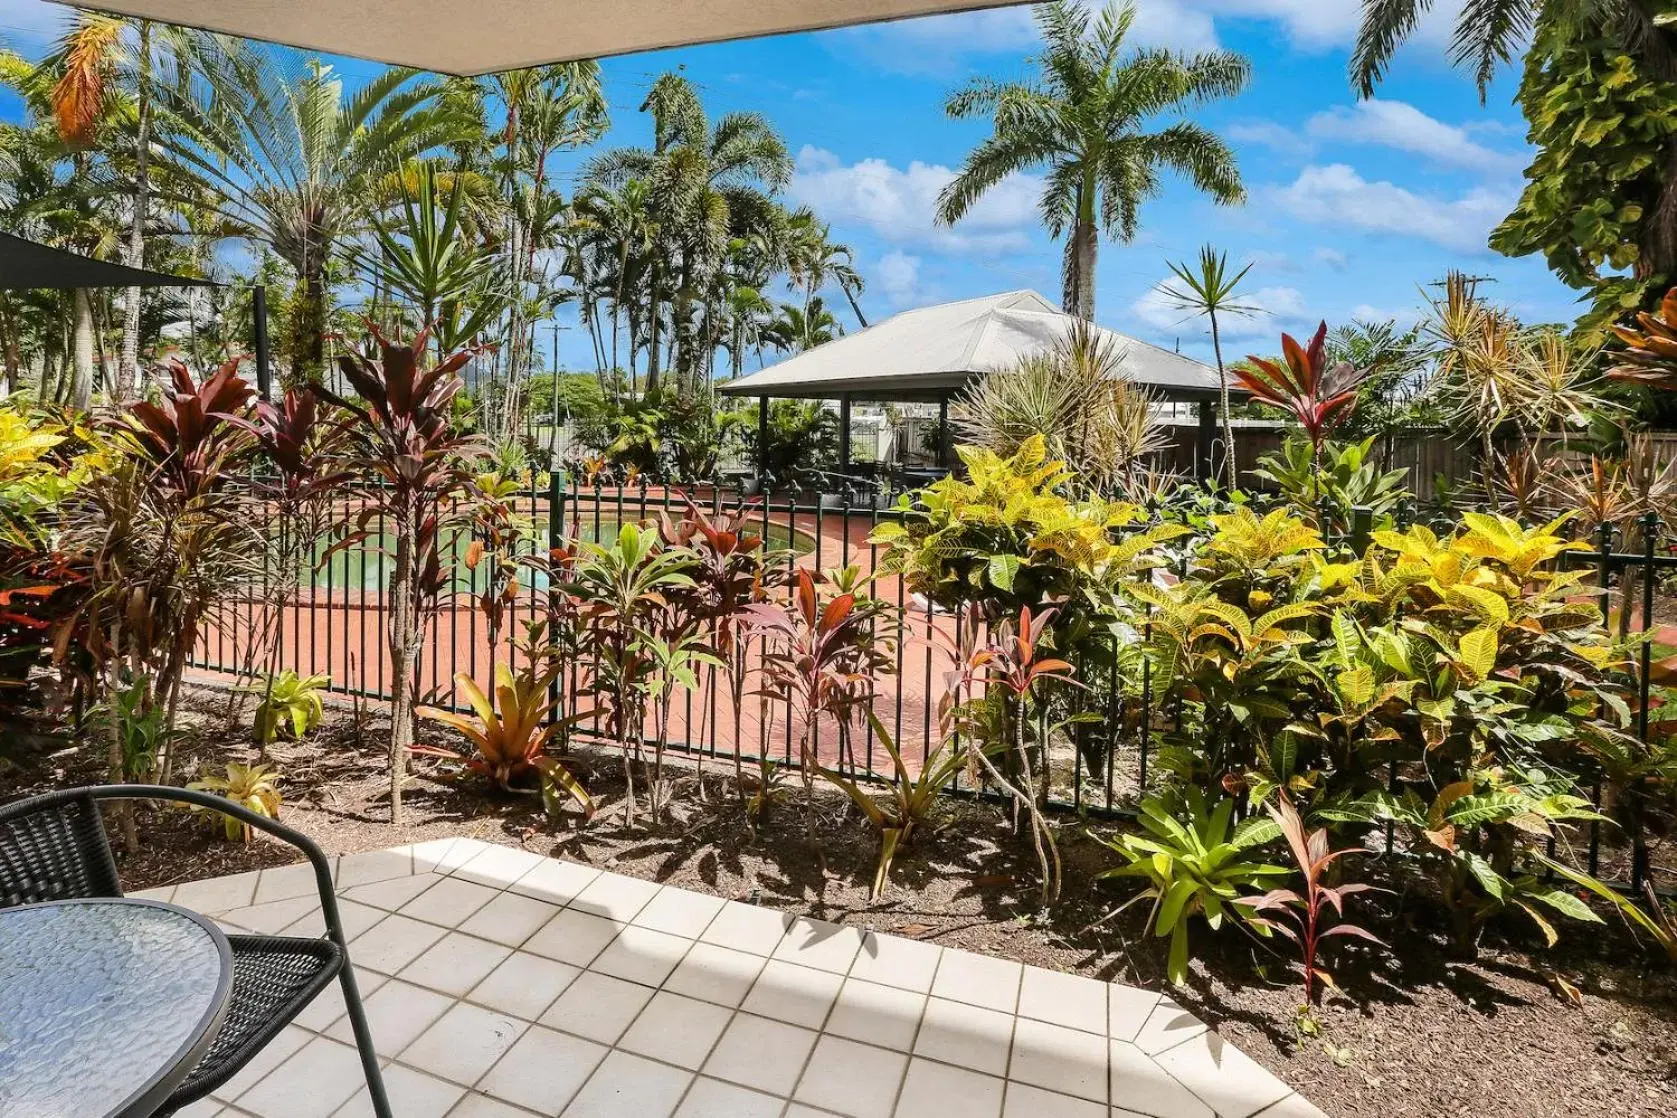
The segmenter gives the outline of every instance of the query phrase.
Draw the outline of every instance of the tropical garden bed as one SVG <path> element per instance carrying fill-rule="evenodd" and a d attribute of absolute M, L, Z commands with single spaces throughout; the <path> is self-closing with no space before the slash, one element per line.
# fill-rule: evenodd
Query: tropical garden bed
<path fill-rule="evenodd" d="M 1075 818 L 1059 820 L 1066 898 L 1044 922 L 1035 916 L 1034 861 L 998 807 L 953 801 L 897 867 L 887 895 L 869 899 L 875 844 L 841 797 L 822 793 L 816 802 L 819 843 L 810 844 L 802 801 L 789 799 L 753 830 L 727 777 L 714 771 L 702 802 L 691 788 L 673 818 L 628 832 L 610 824 L 557 828 L 529 797 L 488 797 L 422 770 L 408 789 L 408 820 L 399 828 L 388 823 L 384 717 L 334 706 L 316 736 L 275 745 L 271 758 L 289 775 L 283 820 L 338 854 L 461 834 L 776 908 L 1152 989 L 1164 988 L 1165 950 L 1138 907 L 1103 920 L 1127 891 L 1092 880 L 1113 861 L 1107 848 L 1084 837 Z M 1381 924 L 1398 928 L 1391 953 L 1365 953 L 1337 972 L 1346 995 L 1327 998 L 1321 1038 L 1299 1037 L 1289 1025 L 1298 990 L 1280 961 L 1244 937 L 1208 939 L 1186 985 L 1169 993 L 1335 1118 L 1462 1115 L 1543 1118 L 1591 1114 L 1664 1115 L 1677 1103 L 1677 982 L 1616 925 L 1546 952 L 1535 934 L 1492 935 L 1475 962 L 1452 962 L 1431 899 L 1394 895 L 1377 901 Z M 119 857 L 125 888 L 147 888 L 288 862 L 290 849 L 263 841 L 227 844 L 186 814 L 169 813 L 145 820 L 146 846 Z M 0 763 L 0 783 L 8 797 L 101 779 L 99 751 L 44 737 L 9 744 Z M 193 765 L 255 758 L 241 719 L 229 728 L 224 691 L 192 687 L 186 705 L 190 733 L 183 746 Z M 620 793 L 620 772 L 611 752 L 585 747 L 576 764 L 591 788 L 608 801 Z M 1122 824 L 1094 824 L 1100 834 Z"/>

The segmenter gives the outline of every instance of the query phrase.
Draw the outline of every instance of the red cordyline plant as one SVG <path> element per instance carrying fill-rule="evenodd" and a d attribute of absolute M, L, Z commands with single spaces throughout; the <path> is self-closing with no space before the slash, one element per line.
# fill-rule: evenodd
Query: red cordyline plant
<path fill-rule="evenodd" d="M 1298 945 L 1303 974 L 1305 1003 L 1300 1010 L 1300 1027 L 1314 1031 L 1313 1007 L 1320 1003 L 1321 985 L 1334 986 L 1332 975 L 1317 962 L 1320 944 L 1326 938 L 1354 936 L 1384 947 L 1384 943 L 1366 929 L 1343 919 L 1345 896 L 1374 891 L 1374 886 L 1353 882 L 1332 886 L 1326 884 L 1329 868 L 1338 859 L 1356 849 L 1329 850 L 1329 835 L 1325 828 L 1309 832 L 1287 794 L 1280 793 L 1277 802 L 1265 805 L 1280 827 L 1303 877 L 1304 893 L 1282 887 L 1259 896 L 1244 898 L 1240 903 L 1252 907 L 1248 922 L 1258 927 L 1279 933 Z M 1325 927 L 1328 906 L 1339 920 Z"/>
<path fill-rule="evenodd" d="M 249 670 L 253 671 L 263 648 L 267 648 L 269 687 L 279 664 L 284 611 L 296 593 L 304 564 L 313 561 L 314 542 L 327 533 L 334 490 L 347 479 L 337 468 L 345 431 L 330 408 L 323 408 L 320 396 L 312 386 L 288 389 L 279 404 L 257 400 L 250 418 L 231 417 L 232 421 L 253 434 L 273 474 L 259 495 L 270 506 L 268 520 L 277 527 L 268 540 L 273 553 L 272 576 L 266 580 L 270 595 L 268 614 L 271 629 L 250 633 Z"/>
<path fill-rule="evenodd" d="M 1056 682 L 1076 684 L 1070 662 L 1040 655 L 1042 639 L 1058 611 L 1053 606 L 1035 613 L 1024 605 L 1011 632 L 975 653 L 968 662 L 967 671 L 990 686 L 1000 687 L 1012 702 L 1007 722 L 1013 753 L 1013 763 L 1023 788 L 1015 788 L 995 766 L 989 755 L 979 750 L 975 755 L 992 779 L 1012 795 L 1016 809 L 1023 808 L 1027 814 L 1042 875 L 1041 903 L 1046 906 L 1058 897 L 1062 877 L 1056 841 L 1043 810 L 1047 792 L 1047 742 L 1039 743 L 1045 765 L 1039 790 L 1026 731 L 1040 684 Z"/>
<path fill-rule="evenodd" d="M 1331 431 L 1349 418 L 1356 403 L 1358 389 L 1368 374 L 1346 362 L 1329 367 L 1326 350 L 1327 324 L 1322 322 L 1307 348 L 1287 333 L 1282 334 L 1283 364 L 1252 356 L 1248 358 L 1249 367 L 1237 367 L 1230 370 L 1237 384 L 1255 399 L 1289 413 L 1302 425 L 1316 455 Z"/>
<path fill-rule="evenodd" d="M 421 650 L 438 595 L 449 583 L 441 562 L 442 523 L 449 504 L 472 483 L 471 462 L 487 453 L 484 444 L 453 429 L 450 406 L 464 385 L 459 373 L 475 351 L 461 351 L 430 367 L 425 367 L 428 331 L 421 331 L 410 343 L 391 342 L 372 323 L 368 325 L 378 349 L 377 359 L 360 354 L 341 355 L 338 367 L 356 397 L 348 400 L 321 387 L 320 395 L 346 411 L 344 467 L 359 489 L 360 507 L 343 525 L 343 535 L 333 545 L 334 551 L 372 538 L 381 524 L 393 539 L 393 570 L 390 587 L 387 641 L 392 672 L 391 819 L 400 823 L 407 756 L 413 741 L 415 700 L 419 682 Z"/>
<path fill-rule="evenodd" d="M 702 628 L 709 646 L 728 676 L 733 709 L 733 733 L 736 786 L 744 799 L 741 740 L 751 605 L 764 602 L 775 572 L 759 532 L 753 529 L 752 516 L 758 505 L 755 501 L 730 513 L 708 514 L 689 498 L 687 515 L 673 525 L 666 516 L 660 523 L 660 534 L 666 546 L 687 547 L 697 557 L 688 572 L 693 584 L 671 593 L 672 602 Z M 703 753 L 697 757 L 702 767 Z"/>
<path fill-rule="evenodd" d="M 179 360 L 163 368 L 165 384 L 158 402 L 143 401 L 100 421 L 118 458 L 111 468 L 98 474 L 63 507 L 62 549 L 87 576 L 87 593 L 75 611 L 60 622 L 54 645 L 55 660 L 67 670 L 84 670 L 109 716 L 109 772 L 112 780 L 170 780 L 172 740 L 181 678 L 202 622 L 226 595 L 248 585 L 263 544 L 250 509 L 249 471 L 258 445 L 241 423 L 254 391 L 238 375 L 234 359 L 198 381 Z M 120 695 L 129 725 L 161 719 L 160 734 L 130 735 L 115 707 Z M 125 837 L 134 842 L 131 814 L 123 822 Z"/>
<path fill-rule="evenodd" d="M 850 732 L 873 700 L 876 678 L 894 672 L 896 665 L 891 642 L 878 636 L 875 622 L 887 609 L 885 603 L 862 592 L 863 580 L 855 566 L 816 576 L 808 569 L 798 568 L 786 601 L 753 603 L 746 607 L 752 630 L 771 642 L 764 648 L 760 695 L 766 704 L 778 701 L 790 707 L 790 719 L 801 724 L 799 743 L 802 776 L 807 798 L 813 800 L 814 777 L 820 764 L 816 744 L 821 720 L 830 718 L 837 727 L 841 769 L 849 757 Z M 813 810 L 807 817 L 813 828 Z"/>

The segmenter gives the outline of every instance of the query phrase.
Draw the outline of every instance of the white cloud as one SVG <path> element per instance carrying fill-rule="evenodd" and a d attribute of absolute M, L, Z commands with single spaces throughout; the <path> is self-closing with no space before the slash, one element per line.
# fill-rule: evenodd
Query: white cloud
<path fill-rule="evenodd" d="M 1423 196 L 1388 181 L 1369 182 L 1346 164 L 1306 167 L 1290 186 L 1270 190 L 1271 199 L 1296 217 L 1309 222 L 1417 238 L 1460 252 L 1485 252 L 1488 233 L 1512 207 L 1517 198 L 1516 193 L 1477 187 L 1454 199 Z"/>
<path fill-rule="evenodd" d="M 1258 289 L 1247 295 L 1241 297 L 1240 301 L 1255 308 L 1258 315 L 1283 320 L 1294 320 L 1306 316 L 1306 303 L 1302 293 L 1293 287 L 1276 286 Z"/>
<path fill-rule="evenodd" d="M 904 253 L 899 250 L 892 250 L 883 256 L 873 270 L 873 278 L 879 290 L 894 308 L 907 306 L 920 300 L 920 257 Z"/>
<path fill-rule="evenodd" d="M 1030 5 L 1018 5 L 887 22 L 830 32 L 832 40 L 860 53 L 874 65 L 902 73 L 946 76 L 960 71 L 969 57 L 1003 54 L 1026 54 L 1034 52 L 1040 43 Z M 1218 47 L 1213 15 L 1200 0 L 1137 0 L 1137 14 L 1127 41 L 1134 46 L 1165 47 L 1194 53 Z"/>
<path fill-rule="evenodd" d="M 1395 322 L 1399 328 L 1407 328 L 1424 317 L 1424 312 L 1418 307 L 1399 308 L 1381 307 L 1365 303 L 1354 306 L 1350 312 L 1350 318 L 1355 321 L 1372 324 Z"/>
<path fill-rule="evenodd" d="M 1252 266 L 1254 273 L 1260 273 L 1268 271 L 1295 272 L 1300 269 L 1297 264 L 1287 252 L 1258 249 L 1245 253 L 1244 263 Z"/>
<path fill-rule="evenodd" d="M 1228 138 L 1238 144 L 1247 144 L 1265 147 L 1280 154 L 1300 156 L 1309 154 L 1313 149 L 1313 145 L 1297 131 L 1275 122 L 1262 120 L 1241 122 L 1230 125 L 1226 130 Z"/>
<path fill-rule="evenodd" d="M 1526 160 L 1521 154 L 1493 150 L 1473 140 L 1464 128 L 1444 123 L 1402 101 L 1371 99 L 1316 114 L 1306 125 L 1309 136 L 1320 141 L 1375 144 L 1417 154 L 1439 163 L 1493 173 L 1518 169 Z"/>
<path fill-rule="evenodd" d="M 1175 330 L 1196 316 L 1193 312 L 1179 309 L 1165 292 L 1165 288 L 1178 281 L 1163 279 L 1132 304 L 1130 309 L 1133 315 L 1148 326 L 1158 330 Z"/>
<path fill-rule="evenodd" d="M 1349 263 L 1347 255 L 1339 250 L 1324 246 L 1316 249 L 1313 255 L 1314 260 L 1335 271 L 1342 271 L 1346 269 Z"/>
<path fill-rule="evenodd" d="M 1362 5 L 1351 0 L 1180 0 L 1184 4 L 1209 13 L 1219 19 L 1258 20 L 1281 24 L 1292 45 L 1305 49 L 1318 50 L 1347 46 L 1354 42 L 1361 22 Z M 1414 38 L 1435 47 L 1448 42 L 1464 0 L 1441 0 L 1420 19 Z"/>
<path fill-rule="evenodd" d="M 814 209 L 825 220 L 840 224 L 861 224 L 894 245 L 918 245 L 948 251 L 990 251 L 1022 249 L 1031 243 L 1026 231 L 1037 224 L 1036 204 L 1042 186 L 1039 177 L 1021 174 L 1010 175 L 985 195 L 954 228 L 939 227 L 934 220 L 936 201 L 941 191 L 956 175 L 949 167 L 915 161 L 900 169 L 879 158 L 868 158 L 847 166 L 832 152 L 806 145 L 800 153 L 788 193 L 798 202 Z"/>

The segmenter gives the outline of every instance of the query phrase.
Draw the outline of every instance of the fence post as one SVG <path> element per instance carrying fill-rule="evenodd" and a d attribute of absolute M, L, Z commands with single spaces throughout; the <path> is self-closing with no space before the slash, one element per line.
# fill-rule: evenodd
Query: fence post
<path fill-rule="evenodd" d="M 1639 519 L 1643 536 L 1641 622 L 1639 631 L 1645 635 L 1653 626 L 1656 542 L 1660 533 L 1661 521 L 1657 513 L 1650 510 Z M 1645 844 L 1641 816 L 1641 792 L 1637 790 L 1632 792 L 1629 803 L 1632 852 L 1630 887 L 1633 893 L 1639 893 L 1649 866 L 1649 854 Z M 1645 638 L 1640 644 L 1639 661 L 1639 701 L 1637 716 L 1637 731 L 1644 745 L 1649 741 L 1649 715 L 1651 656 L 1651 642 Z"/>
<path fill-rule="evenodd" d="M 1350 542 L 1353 550 L 1360 555 L 1366 551 L 1371 541 L 1373 514 L 1373 510 L 1365 506 L 1353 506 L 1350 511 Z"/>
<path fill-rule="evenodd" d="M 563 543 L 564 496 L 568 480 L 564 469 L 550 468 L 548 495 L 547 543 L 549 558 Z M 561 698 L 559 680 L 560 672 L 553 675 L 548 684 L 548 698 L 550 705 L 547 719 L 549 723 L 559 722 L 560 716 L 559 704 Z M 548 569 L 548 604 L 549 624 L 557 611 L 557 590 L 555 584 L 555 574 L 550 565 Z M 547 640 L 555 640 L 557 635 L 549 631 Z"/>
<path fill-rule="evenodd" d="M 1604 624 L 1610 624 L 1611 602 L 1611 560 L 1614 528 L 1610 522 L 1604 521 L 1597 528 L 1597 569 L 1599 593 L 1599 606 Z M 1599 873 L 1599 864 L 1601 829 L 1600 822 L 1592 820 L 1589 827 L 1588 872 L 1592 875 Z M 1592 801 L 1598 809 L 1601 802 L 1602 785 L 1598 780 L 1592 791 Z"/>

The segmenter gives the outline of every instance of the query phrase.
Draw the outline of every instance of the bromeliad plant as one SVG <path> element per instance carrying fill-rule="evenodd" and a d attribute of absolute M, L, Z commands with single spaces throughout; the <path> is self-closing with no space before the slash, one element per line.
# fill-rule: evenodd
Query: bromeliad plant
<path fill-rule="evenodd" d="M 1113 913 L 1145 899 L 1153 902 L 1149 923 L 1158 937 L 1170 939 L 1166 974 L 1173 984 L 1183 984 L 1188 976 L 1190 922 L 1201 915 L 1212 930 L 1218 930 L 1230 919 L 1249 919 L 1255 909 L 1249 897 L 1253 889 L 1267 890 L 1286 880 L 1287 867 L 1262 861 L 1257 851 L 1278 836 L 1274 822 L 1256 815 L 1234 825 L 1235 798 L 1222 796 L 1211 806 L 1198 788 L 1189 788 L 1177 796 L 1144 798 L 1138 819 L 1145 833 L 1122 833 L 1101 841 L 1125 859 L 1126 864 L 1103 872 L 1098 879 L 1142 878 L 1149 886 Z"/>
<path fill-rule="evenodd" d="M 318 727 L 324 716 L 323 690 L 330 685 L 330 675 L 320 674 L 303 677 L 296 672 L 288 669 L 258 684 L 238 688 L 244 693 L 261 695 L 262 699 L 254 712 L 253 735 L 263 752 L 283 735 L 298 741 Z"/>
<path fill-rule="evenodd" d="M 548 752 L 548 746 L 561 729 L 560 720 L 550 717 L 558 704 L 551 691 L 561 672 L 556 662 L 535 662 L 516 674 L 506 664 L 495 664 L 493 701 L 467 673 L 456 674 L 455 682 L 474 712 L 473 718 L 430 707 L 419 707 L 416 714 L 461 732 L 473 749 L 466 755 L 445 748 L 422 745 L 412 746 L 413 753 L 462 761 L 468 770 L 484 776 L 502 792 L 538 791 L 549 813 L 554 815 L 567 800 L 575 800 L 590 819 L 596 807 L 585 787 L 561 761 Z M 538 789 L 525 789 L 518 783 L 531 773 L 539 780 Z"/>
<path fill-rule="evenodd" d="M 187 785 L 188 789 L 216 794 L 262 817 L 278 820 L 283 795 L 279 792 L 280 774 L 270 766 L 230 762 L 225 767 L 225 776 L 204 772 L 198 780 Z M 248 845 L 252 836 L 252 827 L 247 823 L 204 807 L 193 805 L 190 811 L 203 817 L 210 827 L 221 826 L 228 842 L 241 841 Z"/>
<path fill-rule="evenodd" d="M 487 451 L 482 442 L 457 432 L 452 425 L 452 402 L 465 386 L 459 374 L 472 357 L 472 351 L 459 351 L 431 368 L 425 365 L 428 333 L 422 331 L 407 344 L 390 341 L 369 324 L 378 352 L 377 359 L 357 353 L 339 356 L 340 371 L 355 395 L 346 399 L 321 388 L 321 394 L 347 414 L 345 471 L 359 484 L 358 502 L 333 548 L 340 549 L 368 540 L 381 528 L 393 537 L 394 562 L 390 588 L 387 645 L 391 667 L 391 818 L 400 823 L 407 756 L 414 737 L 413 709 L 418 689 L 423 642 L 446 578 L 441 567 L 445 520 L 450 500 L 466 492 L 472 478 L 470 464 Z"/>

